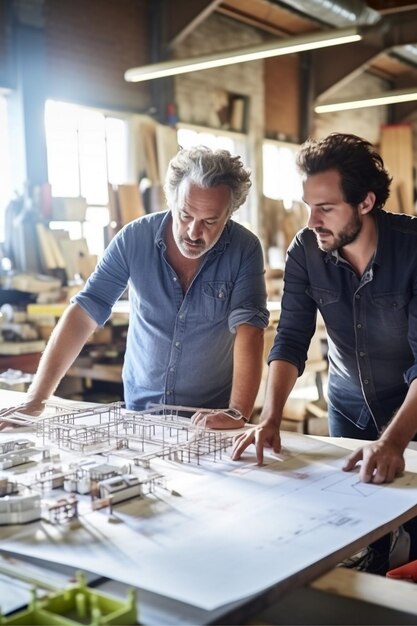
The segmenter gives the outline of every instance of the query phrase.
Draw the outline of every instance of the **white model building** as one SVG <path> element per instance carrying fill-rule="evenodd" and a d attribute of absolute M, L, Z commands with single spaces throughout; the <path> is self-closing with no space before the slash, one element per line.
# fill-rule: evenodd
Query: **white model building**
<path fill-rule="evenodd" d="M 75 469 L 72 475 L 66 476 L 64 482 L 64 490 L 68 492 L 77 493 L 84 495 L 90 493 L 93 483 L 105 480 L 123 473 L 123 471 L 120 467 L 106 463 L 100 464 L 93 462 L 88 462 L 86 463 L 80 463 Z"/>
<path fill-rule="evenodd" d="M 0 456 L 10 452 L 15 451 L 23 450 L 34 446 L 33 442 L 27 439 L 14 439 L 10 440 L 0 441 Z"/>
<path fill-rule="evenodd" d="M 141 496 L 141 486 L 139 478 L 132 474 L 125 474 L 120 476 L 115 476 L 111 478 L 101 481 L 99 485 L 100 498 L 107 498 L 112 497 L 112 504 L 119 502 L 135 497 Z"/>
<path fill-rule="evenodd" d="M 16 493 L 12 493 L 0 498 L 0 525 L 4 525 L 21 524 L 30 522 L 41 519 L 41 498 L 39 494 L 35 494 L 29 489 L 24 487 Z"/>
<path fill-rule="evenodd" d="M 18 439 L 14 440 L 7 440 L 0 443 L 0 469 L 4 470 L 9 468 L 29 462 L 32 456 L 40 452 L 39 451 L 31 440 L 24 439 Z"/>

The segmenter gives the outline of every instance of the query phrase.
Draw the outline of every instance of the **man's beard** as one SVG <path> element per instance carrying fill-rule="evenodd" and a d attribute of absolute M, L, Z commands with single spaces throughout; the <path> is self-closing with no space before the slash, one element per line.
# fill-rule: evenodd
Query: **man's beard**
<path fill-rule="evenodd" d="M 174 235 L 174 238 L 179 249 L 182 255 L 187 258 L 194 259 L 199 258 L 207 252 L 207 248 L 204 241 L 199 239 L 195 241 L 188 240 L 182 236 Z M 195 248 L 191 247 L 187 247 L 187 240 L 191 243 L 195 244 Z"/>
<path fill-rule="evenodd" d="M 360 219 L 358 210 L 355 208 L 353 211 L 352 217 L 344 229 L 337 234 L 333 236 L 333 242 L 321 242 L 318 236 L 319 232 L 333 234 L 331 232 L 325 229 L 315 229 L 318 244 L 320 249 L 326 252 L 332 252 L 353 243 L 357 238 L 362 228 L 362 223 Z"/>

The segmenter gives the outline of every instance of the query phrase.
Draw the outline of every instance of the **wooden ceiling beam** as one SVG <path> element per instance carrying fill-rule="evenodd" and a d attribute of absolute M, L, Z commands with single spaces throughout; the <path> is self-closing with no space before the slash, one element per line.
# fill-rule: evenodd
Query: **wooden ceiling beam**
<path fill-rule="evenodd" d="M 417 101 L 410 101 L 412 102 L 399 103 L 391 106 L 391 123 L 398 123 L 405 122 L 410 116 L 416 112 L 417 108 Z M 396 89 L 403 89 L 416 88 L 415 74 L 410 73 L 400 76 L 396 79 L 393 88 Z"/>
<path fill-rule="evenodd" d="M 172 0 L 167 2 L 166 6 L 167 26 L 167 43 L 169 48 L 173 48 L 179 43 L 215 10 L 222 0 L 193 0 L 191 3 L 190 0 Z"/>
<path fill-rule="evenodd" d="M 360 42 L 337 47 L 316 50 L 311 52 L 311 62 L 312 80 L 314 95 L 315 99 L 319 97 L 331 98 L 342 87 L 368 69 L 373 59 L 383 51 L 383 47 Z"/>
<path fill-rule="evenodd" d="M 417 10 L 414 9 L 385 17 L 375 26 L 369 27 L 363 30 L 364 38 L 361 42 L 338 47 L 320 49 L 312 52 L 312 65 L 314 92 L 316 98 L 333 96 L 336 91 L 364 71 L 370 69 L 372 62 L 382 53 L 387 52 L 394 47 L 412 44 L 417 44 Z"/>
<path fill-rule="evenodd" d="M 291 34 L 287 31 L 259 18 L 255 16 L 222 6 L 216 8 L 216 12 L 239 22 L 244 23 L 277 36 L 287 36 Z"/>

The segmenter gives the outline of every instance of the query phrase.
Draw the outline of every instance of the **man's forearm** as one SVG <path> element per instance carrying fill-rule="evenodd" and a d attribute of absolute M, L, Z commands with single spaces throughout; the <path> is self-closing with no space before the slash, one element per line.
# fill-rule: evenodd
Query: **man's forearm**
<path fill-rule="evenodd" d="M 263 329 L 247 324 L 243 324 L 238 327 L 234 347 L 233 378 L 231 395 L 230 400 L 230 406 L 239 410 L 245 417 L 250 418 L 258 391 L 261 379 L 263 366 L 263 356 L 264 334 Z"/>
<path fill-rule="evenodd" d="M 268 375 L 266 391 L 263 408 L 261 414 L 261 421 L 267 421 L 275 424 L 279 429 L 282 419 L 283 409 L 290 393 L 294 386 L 298 376 L 298 371 L 295 365 L 289 362 L 281 360 L 275 360 L 270 363 Z"/>
<path fill-rule="evenodd" d="M 417 432 L 417 379 L 414 379 L 410 385 L 407 395 L 403 403 L 390 423 L 381 436 L 381 440 L 388 440 L 399 448 L 405 449 L 408 444 Z"/>
<path fill-rule="evenodd" d="M 98 325 L 78 305 L 74 304 L 68 307 L 55 328 L 49 340 L 46 348 L 41 358 L 39 366 L 33 381 L 28 391 L 28 396 L 43 402 L 53 394 L 61 380 L 78 355 L 88 338 Z"/>

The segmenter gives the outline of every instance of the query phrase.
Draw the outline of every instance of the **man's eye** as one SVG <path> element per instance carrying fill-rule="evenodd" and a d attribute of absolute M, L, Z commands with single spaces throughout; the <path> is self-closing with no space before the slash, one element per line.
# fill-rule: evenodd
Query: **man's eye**
<path fill-rule="evenodd" d="M 206 219 L 205 224 L 207 226 L 212 226 L 216 223 L 213 221 L 207 221 Z"/>

